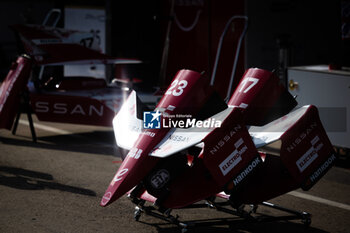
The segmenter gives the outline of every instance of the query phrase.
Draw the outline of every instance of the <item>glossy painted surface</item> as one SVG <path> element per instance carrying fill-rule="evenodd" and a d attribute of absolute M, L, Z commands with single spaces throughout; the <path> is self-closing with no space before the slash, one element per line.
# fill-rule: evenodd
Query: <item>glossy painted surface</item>
<path fill-rule="evenodd" d="M 145 129 L 139 136 L 133 147 L 130 151 L 115 175 L 103 197 L 100 205 L 105 206 L 118 199 L 141 181 L 154 167 L 160 159 L 149 155 L 156 145 L 160 142 L 170 129 L 171 128 L 163 128 L 159 129 Z M 188 70 L 180 70 L 177 74 L 163 97 L 157 105 L 156 110 L 160 111 L 164 114 L 195 114 L 200 108 L 208 97 L 206 94 L 206 88 L 208 87 L 199 73 Z"/>
<path fill-rule="evenodd" d="M 315 106 L 305 106 L 279 118 L 262 127 L 251 127 L 248 132 L 247 122 L 260 123 L 263 118 L 258 115 L 260 110 L 262 115 L 270 111 L 278 102 L 287 100 L 287 110 L 290 111 L 295 101 L 279 83 L 277 77 L 270 72 L 259 69 L 249 69 L 230 100 L 229 107 L 214 115 L 223 121 L 221 126 L 200 132 L 194 127 L 183 129 L 140 129 L 143 120 L 136 119 L 136 93 L 132 93 L 124 106 L 125 110 L 120 112 L 114 120 L 116 138 L 129 138 L 126 133 L 131 132 L 138 137 L 132 147 L 126 143 L 117 144 L 131 150 L 114 177 L 100 204 L 105 206 L 116 200 L 136 186 L 141 187 L 139 192 L 133 192 L 133 196 L 148 201 L 165 208 L 181 208 L 226 191 L 224 197 L 236 203 L 259 203 L 298 188 L 308 189 L 321 178 L 334 163 L 333 149 L 319 120 Z M 163 112 L 163 118 L 173 114 L 190 114 L 194 116 L 202 108 L 210 94 L 206 94 L 210 89 L 198 73 L 182 69 L 176 76 L 155 110 Z M 282 146 L 279 156 L 258 152 L 257 148 L 277 140 L 281 140 Z M 123 121 L 127 126 L 124 132 Z"/>
<path fill-rule="evenodd" d="M 13 63 L 11 68 L 5 80 L 1 83 L 0 92 L 0 128 L 11 129 L 15 116 L 20 106 L 20 101 L 21 95 L 25 89 L 27 83 L 30 76 L 32 61 L 29 57 L 25 56 L 19 56 L 17 61 Z"/>

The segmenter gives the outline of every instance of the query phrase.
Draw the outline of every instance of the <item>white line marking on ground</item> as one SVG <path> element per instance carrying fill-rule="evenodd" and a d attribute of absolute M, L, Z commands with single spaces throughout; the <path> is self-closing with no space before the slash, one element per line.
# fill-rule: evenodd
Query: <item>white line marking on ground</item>
<path fill-rule="evenodd" d="M 331 206 L 343 209 L 350 211 L 350 205 L 345 204 L 333 201 L 315 196 L 299 192 L 295 191 L 290 191 L 292 192 L 286 193 L 292 196 L 297 197 L 304 199 L 313 201 Z"/>
<path fill-rule="evenodd" d="M 65 130 L 64 130 L 48 126 L 40 124 L 41 123 L 35 123 L 35 128 L 41 129 L 42 130 L 51 132 L 59 134 L 71 134 L 73 133 Z M 20 119 L 19 122 L 21 124 L 29 126 L 29 122 L 26 120 L 24 120 Z"/>

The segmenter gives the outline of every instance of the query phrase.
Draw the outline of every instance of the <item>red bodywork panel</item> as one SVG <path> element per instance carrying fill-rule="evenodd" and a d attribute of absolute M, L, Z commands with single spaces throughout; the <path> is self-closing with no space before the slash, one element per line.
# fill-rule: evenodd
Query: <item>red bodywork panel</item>
<path fill-rule="evenodd" d="M 208 85 L 208 80 L 200 75 L 199 73 L 193 71 L 187 70 L 180 70 L 175 76 L 167 90 L 157 106 L 160 111 L 167 113 L 171 115 L 180 113 L 194 116 L 201 108 L 212 93 L 213 89 Z"/>
<path fill-rule="evenodd" d="M 45 121 L 66 123 L 83 124 L 103 126 L 112 126 L 112 120 L 116 113 L 112 108 L 108 107 L 105 102 L 97 100 L 92 97 L 86 96 L 75 96 L 56 94 L 31 93 L 30 97 L 31 99 L 32 108 L 40 121 Z M 117 103 L 114 101 L 113 105 L 113 109 L 119 109 L 122 103 L 121 102 Z"/>
<path fill-rule="evenodd" d="M 205 144 L 203 153 L 199 157 L 203 158 L 204 164 L 208 169 L 218 185 L 222 187 L 230 181 L 233 177 L 237 176 L 239 171 L 241 171 L 248 166 L 248 163 L 258 157 L 258 153 L 246 127 L 243 121 L 243 117 L 240 108 L 234 108 L 230 115 L 225 120 L 220 128 L 217 128 L 208 135 L 204 140 L 204 144 Z"/>
<path fill-rule="evenodd" d="M 1 85 L 0 90 L 0 128 L 5 128 L 10 130 L 12 126 L 15 117 L 20 105 L 20 95 L 25 89 L 30 76 L 32 65 L 32 60 L 25 56 L 20 56 L 17 60 L 12 66 L 7 76 Z"/>
<path fill-rule="evenodd" d="M 245 117 L 245 123 L 248 125 L 262 125 L 268 123 L 265 118 L 271 110 L 275 116 L 268 120 L 270 121 L 277 118 L 287 113 L 298 104 L 297 103 L 280 82 L 277 76 L 271 72 L 256 68 L 251 68 L 246 71 L 240 82 L 228 103 L 228 105 L 238 106 L 244 109 Z M 276 106 L 279 102 L 281 106 Z"/>
<path fill-rule="evenodd" d="M 127 146 L 130 151 L 114 177 L 101 201 L 101 206 L 105 206 L 116 200 L 136 186 L 131 195 L 136 204 L 138 198 L 154 203 L 161 208 L 181 208 L 224 192 L 221 197 L 228 198 L 233 206 L 238 206 L 242 204 L 257 204 L 298 188 L 309 189 L 320 179 L 335 162 L 335 157 L 332 146 L 321 124 L 316 108 L 312 106 L 307 106 L 293 111 L 285 116 L 285 111 L 289 112 L 295 105 L 295 100 L 279 83 L 278 78 L 270 72 L 258 69 L 249 69 L 246 73 L 229 102 L 230 106 L 224 110 L 210 112 L 212 118 L 217 118 L 223 121 L 220 127 L 212 128 L 208 131 L 199 131 L 194 127 L 169 131 L 170 128 L 143 130 L 138 137 L 133 147 Z M 220 102 L 211 101 L 211 89 L 203 78 L 197 72 L 182 70 L 177 74 L 155 110 L 171 115 L 186 114 L 196 117 L 196 113 L 201 114 L 201 110 L 206 110 L 205 106 L 219 105 Z M 282 146 L 279 156 L 258 152 L 255 146 L 260 147 L 276 141 L 282 140 Z M 251 127 L 249 133 L 246 123 L 262 124 L 271 113 L 271 108 L 278 119 L 262 127 Z M 171 146 L 176 143 L 177 148 L 170 153 L 161 152 L 161 148 Z M 287 107 L 276 113 L 274 107 L 286 103 Z M 131 102 L 125 107 L 130 107 L 134 112 L 135 106 Z M 160 149 L 157 154 L 148 155 L 156 149 Z M 120 128 L 116 127 L 116 132 L 123 134 Z M 171 141 L 172 136 L 179 141 Z"/>
<path fill-rule="evenodd" d="M 289 130 L 283 134 L 281 138 L 282 144 L 280 153 L 281 155 L 281 160 L 295 181 L 302 184 L 303 189 L 308 190 L 315 184 L 325 171 L 323 170 L 317 173 L 320 174 L 314 174 L 321 166 L 331 158 L 330 164 L 334 163 L 335 157 L 332 145 L 322 125 L 315 106 L 310 106 L 307 110 L 303 118 L 302 118 Z"/>
<path fill-rule="evenodd" d="M 234 194 L 236 199 L 243 203 L 252 204 L 257 204 L 301 187 L 305 190 L 310 189 L 332 166 L 335 162 L 336 158 L 333 148 L 319 119 L 317 109 L 313 106 L 309 106 L 301 118 L 284 133 L 281 138 L 282 144 L 279 156 L 267 154 L 262 167 L 249 179 L 249 185 L 240 188 L 240 191 Z M 259 190 L 259 195 L 257 195 L 256 190 Z"/>
<path fill-rule="evenodd" d="M 68 64 L 66 63 L 75 64 L 99 64 L 122 63 L 130 64 L 133 63 L 141 63 L 141 61 L 137 59 L 127 59 L 112 57 L 105 54 L 101 53 L 101 49 L 96 42 L 96 39 L 92 33 L 58 28 L 48 27 L 40 25 L 24 25 L 19 24 L 10 26 L 19 34 L 19 36 L 26 52 L 33 57 L 35 61 L 38 65 L 55 64 Z"/>
<path fill-rule="evenodd" d="M 238 178 L 242 172 L 249 167 L 249 173 L 252 173 L 258 165 L 262 162 L 249 134 L 242 120 L 241 110 L 238 108 L 234 108 L 230 115 L 226 118 L 221 127 L 214 130 L 204 139 L 204 149 L 200 155 L 198 160 L 170 185 L 169 189 L 171 190 L 169 196 L 161 203 L 164 207 L 171 208 L 180 208 L 201 200 L 205 199 L 222 191 L 229 182 L 233 180 L 238 180 L 233 186 L 238 186 L 243 183 L 244 178 Z"/>
<path fill-rule="evenodd" d="M 101 201 L 100 205 L 105 206 L 118 199 L 135 186 L 152 170 L 159 160 L 159 158 L 153 157 L 148 155 L 161 140 L 162 140 L 169 130 L 169 128 L 163 128 L 159 129 L 145 129 L 139 137 L 118 170 Z M 208 89 L 207 80 L 202 77 L 199 73 L 188 70 L 182 70 L 177 73 L 170 86 L 157 106 L 156 109 L 169 114 L 195 114 L 205 102 L 208 97 Z"/>

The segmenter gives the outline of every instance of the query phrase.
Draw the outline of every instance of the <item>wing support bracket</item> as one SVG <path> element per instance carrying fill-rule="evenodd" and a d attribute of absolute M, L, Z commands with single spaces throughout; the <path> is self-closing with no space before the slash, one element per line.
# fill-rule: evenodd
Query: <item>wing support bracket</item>
<path fill-rule="evenodd" d="M 12 134 L 15 135 L 17 130 L 18 125 L 21 114 L 23 113 L 27 114 L 27 118 L 28 120 L 31 133 L 32 137 L 32 141 L 36 143 L 37 141 L 33 120 L 31 115 L 32 113 L 32 109 L 29 102 L 29 95 L 28 91 L 24 91 L 21 95 L 20 105 L 12 128 Z"/>

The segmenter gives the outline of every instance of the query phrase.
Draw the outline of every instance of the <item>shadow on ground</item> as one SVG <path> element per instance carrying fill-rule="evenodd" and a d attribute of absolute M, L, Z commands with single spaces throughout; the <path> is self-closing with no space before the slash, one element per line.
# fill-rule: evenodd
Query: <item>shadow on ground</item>
<path fill-rule="evenodd" d="M 269 222 L 264 222 L 250 221 L 238 217 L 234 218 L 207 219 L 191 221 L 190 223 L 194 225 L 188 227 L 186 231 L 182 231 L 182 229 L 173 225 L 167 223 L 163 223 L 151 224 L 144 222 L 138 221 L 143 224 L 150 225 L 156 228 L 159 233 L 174 233 L 185 232 L 192 233 L 190 232 L 213 233 L 221 233 L 246 232 L 263 233 L 267 232 L 272 233 L 278 233 L 282 232 L 287 233 L 325 233 L 327 232 L 316 228 L 314 228 L 311 226 L 307 227 L 300 222 L 281 221 Z"/>
<path fill-rule="evenodd" d="M 47 149 L 67 151 L 74 152 L 79 152 L 96 154 L 107 155 L 117 155 L 114 148 L 115 142 L 113 131 L 93 131 L 91 132 L 82 133 L 63 135 L 57 135 L 37 138 L 38 142 L 34 142 L 22 139 L 18 135 L 17 138 L 12 138 L 0 137 L 0 141 L 5 144 L 31 147 Z"/>
<path fill-rule="evenodd" d="M 67 185 L 64 185 L 54 181 L 54 178 L 49 174 L 19 168 L 4 166 L 0 166 L 0 185 L 4 185 L 13 188 L 25 190 L 39 190 L 50 189 L 63 191 L 82 195 L 91 196 L 96 196 L 95 192 L 91 190 Z"/>

